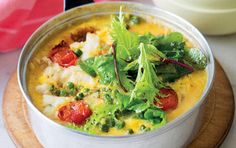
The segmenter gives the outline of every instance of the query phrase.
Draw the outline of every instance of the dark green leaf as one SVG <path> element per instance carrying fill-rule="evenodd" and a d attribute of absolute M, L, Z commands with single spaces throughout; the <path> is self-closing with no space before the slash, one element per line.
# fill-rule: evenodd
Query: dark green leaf
<path fill-rule="evenodd" d="M 164 64 L 156 66 L 157 72 L 160 77 L 161 77 L 164 82 L 173 82 L 183 76 L 190 73 L 190 71 L 188 69 L 181 67 L 177 65 L 169 64 Z"/>

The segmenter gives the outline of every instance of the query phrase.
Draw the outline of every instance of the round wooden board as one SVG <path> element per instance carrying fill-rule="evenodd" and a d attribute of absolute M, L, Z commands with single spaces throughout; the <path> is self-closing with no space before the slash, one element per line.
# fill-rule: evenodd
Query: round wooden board
<path fill-rule="evenodd" d="M 215 80 L 212 88 L 207 98 L 206 102 L 206 110 L 202 118 L 203 124 L 200 130 L 192 142 L 188 147 L 193 148 L 208 148 L 219 147 L 224 140 L 228 133 L 230 129 L 233 120 L 234 114 L 234 98 L 232 89 L 228 79 L 225 73 L 219 63 L 217 61 L 216 66 L 216 71 Z M 18 148 L 19 147 L 24 147 L 26 148 L 34 146 L 35 147 L 42 147 L 32 130 L 29 121 L 28 123 L 27 107 L 22 95 L 18 86 L 16 73 L 14 73 L 10 79 L 6 87 L 3 99 L 3 113 L 5 125 L 7 129 L 10 136 Z"/>

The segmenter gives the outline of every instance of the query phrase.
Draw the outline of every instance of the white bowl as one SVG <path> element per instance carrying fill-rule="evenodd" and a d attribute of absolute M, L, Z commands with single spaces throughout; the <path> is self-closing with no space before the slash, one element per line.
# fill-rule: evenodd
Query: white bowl
<path fill-rule="evenodd" d="M 203 33 L 209 35 L 222 35 L 234 33 L 236 32 L 236 1 L 234 0 L 153 0 L 156 6 L 169 11 L 178 15 L 184 18 L 189 21 L 194 25 Z"/>

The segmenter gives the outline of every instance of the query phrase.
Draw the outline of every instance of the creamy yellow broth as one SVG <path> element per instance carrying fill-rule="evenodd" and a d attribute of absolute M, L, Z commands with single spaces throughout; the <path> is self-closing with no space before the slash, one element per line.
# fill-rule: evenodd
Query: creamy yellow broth
<path fill-rule="evenodd" d="M 50 50 L 63 39 L 68 40 L 70 33 L 71 33 L 81 28 L 89 26 L 94 27 L 99 30 L 97 34 L 100 38 L 100 43 L 107 41 L 111 39 L 107 36 L 109 30 L 110 22 L 111 21 L 110 16 L 97 16 L 64 30 L 57 35 L 52 38 L 42 47 L 35 53 L 29 63 L 27 74 L 27 83 L 29 94 L 33 102 L 37 108 L 41 111 L 43 111 L 44 107 L 42 104 L 42 95 L 36 91 L 36 86 L 48 80 L 42 76 L 45 65 L 41 63 L 40 59 L 45 56 L 48 56 Z M 184 113 L 194 106 L 201 96 L 205 88 L 207 80 L 207 73 L 204 69 L 203 71 L 198 71 L 183 77 L 178 80 L 170 85 L 177 93 L 179 101 L 178 106 L 175 110 L 167 112 L 167 120 L 168 122 L 173 120 L 177 117 Z M 132 26 L 129 30 L 135 32 L 142 34 L 149 32 L 155 35 L 160 35 L 169 33 L 172 29 L 165 27 L 160 24 L 152 23 L 150 20 L 148 23 L 143 21 L 141 24 Z M 128 128 L 133 128 L 134 132 L 138 132 L 140 125 L 146 125 L 147 127 L 151 127 L 151 124 L 149 122 L 139 119 L 126 119 L 126 124 L 125 128 L 121 129 L 111 128 L 108 133 L 103 133 L 98 131 L 97 133 L 103 135 L 122 135 L 126 134 Z M 94 98 L 92 101 L 87 99 L 88 104 L 96 108 L 96 104 L 102 103 L 102 99 L 97 99 L 97 103 Z M 187 46 L 191 48 L 192 43 L 187 41 Z M 57 121 L 59 119 L 53 119 Z"/>

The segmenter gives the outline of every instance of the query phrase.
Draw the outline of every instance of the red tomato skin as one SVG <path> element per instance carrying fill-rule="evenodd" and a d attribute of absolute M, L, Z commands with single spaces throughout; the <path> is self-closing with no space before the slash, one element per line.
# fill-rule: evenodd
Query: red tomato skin
<path fill-rule="evenodd" d="M 166 96 L 163 97 L 159 96 L 156 97 L 159 99 L 159 102 L 155 102 L 155 106 L 156 105 L 162 109 L 162 110 L 166 111 L 176 109 L 178 104 L 178 98 L 177 94 L 173 89 L 167 88 L 162 88 L 161 90 L 160 88 L 160 93 Z"/>
<path fill-rule="evenodd" d="M 69 106 L 65 106 L 61 107 L 58 111 L 58 116 L 61 120 L 66 121 L 70 122 L 68 121 L 70 121 L 71 112 L 68 107 Z"/>
<path fill-rule="evenodd" d="M 76 101 L 68 104 L 59 108 L 58 113 L 58 118 L 63 121 L 74 123 L 77 125 L 82 125 L 86 120 L 92 113 L 92 112 L 87 104 L 83 101 Z"/>
<path fill-rule="evenodd" d="M 57 48 L 53 48 L 49 56 L 49 57 L 51 60 L 52 61 L 59 64 L 60 66 L 64 67 L 68 67 L 76 64 L 78 58 L 77 57 L 73 51 L 72 51 L 67 47 L 55 47 Z"/>

